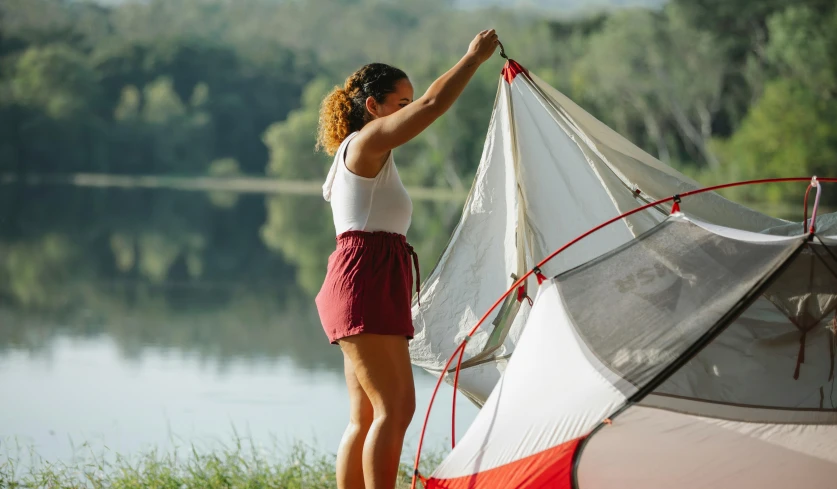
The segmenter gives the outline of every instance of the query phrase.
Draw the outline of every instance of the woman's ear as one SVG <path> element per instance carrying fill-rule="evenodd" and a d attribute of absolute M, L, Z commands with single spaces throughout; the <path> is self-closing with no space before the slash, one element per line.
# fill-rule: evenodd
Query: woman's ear
<path fill-rule="evenodd" d="M 378 110 L 378 105 L 374 98 L 370 96 L 365 101 L 366 108 L 369 113 L 375 117 L 379 117 Z"/>

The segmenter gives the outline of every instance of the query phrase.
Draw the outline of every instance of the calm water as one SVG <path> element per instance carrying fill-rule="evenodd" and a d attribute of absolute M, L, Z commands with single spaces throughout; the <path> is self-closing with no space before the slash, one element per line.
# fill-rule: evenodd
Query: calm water
<path fill-rule="evenodd" d="M 0 426 L 7 445 L 34 447 L 43 458 L 68 460 L 85 441 L 96 450 L 103 448 L 121 454 L 131 454 L 151 448 L 188 445 L 211 446 L 217 442 L 230 442 L 234 434 L 253 439 L 264 445 L 286 447 L 299 439 L 328 453 L 334 452 L 347 421 L 348 400 L 341 375 L 335 371 L 303 369 L 283 357 L 272 360 L 236 359 L 222 366 L 173 349 L 147 348 L 135 358 L 126 358 L 112 339 L 105 335 L 95 338 L 56 338 L 43 353 L 10 348 L 0 356 L 0 380 L 5 398 Z M 439 447 L 449 439 L 451 388 L 446 386 L 436 405 L 428 437 L 429 447 Z M 427 407 L 434 379 L 416 369 L 416 385 L 420 409 Z M 457 415 L 460 431 L 469 424 L 477 410 L 460 397 Z M 417 445 L 420 412 L 409 431 L 406 445 L 411 448 Z"/>
<path fill-rule="evenodd" d="M 253 438 L 257 443 L 283 448 L 298 440 L 333 454 L 349 416 L 339 348 L 328 344 L 318 322 L 312 300 L 333 241 L 327 208 L 318 198 L 245 196 L 154 190 L 118 190 L 0 186 L 0 391 L 0 438 L 4 455 L 20 446 L 50 460 L 67 460 L 87 442 L 94 450 L 130 455 L 156 448 L 227 443 L 235 436 Z M 421 254 L 424 269 L 429 271 L 458 216 L 460 204 L 418 204 L 411 239 Z M 429 426 L 429 447 L 442 447 L 449 441 L 451 388 L 444 385 Z M 411 458 L 435 378 L 415 369 L 419 410 L 408 434 L 405 458 Z M 460 396 L 457 411 L 459 434 L 472 421 L 477 409 Z"/>

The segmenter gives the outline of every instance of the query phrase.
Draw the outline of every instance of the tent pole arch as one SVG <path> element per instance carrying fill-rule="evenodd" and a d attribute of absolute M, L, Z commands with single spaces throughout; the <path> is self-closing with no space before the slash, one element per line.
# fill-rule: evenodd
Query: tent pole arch
<path fill-rule="evenodd" d="M 588 442 L 599 431 L 628 409 L 641 401 L 661 385 L 716 338 L 749 306 L 790 266 L 793 257 L 796 257 L 813 237 L 813 233 L 807 232 L 805 240 L 801 242 L 790 258 L 770 272 L 760 284 L 753 289 L 725 314 L 723 318 L 696 341 L 682 354 L 636 393 L 628 399 L 626 403 L 606 420 L 600 423 L 585 437 L 581 440 L 573 454 L 571 473 L 571 482 L 573 489 L 579 489 L 578 479 L 577 475 L 582 453 Z"/>
<path fill-rule="evenodd" d="M 418 468 L 422 449 L 431 410 L 442 381 L 456 356 L 463 354 L 467 342 L 488 317 L 504 300 L 533 274 L 539 275 L 541 267 L 559 254 L 588 236 L 622 219 L 647 209 L 690 196 L 723 189 L 751 185 L 774 183 L 805 182 L 812 182 L 811 177 L 789 177 L 783 178 L 759 179 L 728 183 L 689 191 L 678 194 L 651 202 L 621 214 L 585 232 L 559 248 L 545 258 L 515 281 L 512 285 L 489 309 L 479 320 L 449 358 L 441 372 L 436 384 L 428 406 L 420 436 L 415 459 L 411 489 L 415 489 L 419 474 Z M 818 178 L 819 182 L 837 183 L 837 178 Z M 454 403 L 457 387 L 454 383 Z M 771 277 L 775 276 L 777 271 L 773 271 Z M 730 321 L 722 321 L 718 324 L 728 323 Z M 575 464 L 572 472 L 575 474 Z M 721 331 L 713 331 L 717 334 Z M 737 306 L 736 311 L 741 309 Z M 715 329 L 724 330 L 716 327 Z M 705 343 L 700 341 L 696 343 Z"/>

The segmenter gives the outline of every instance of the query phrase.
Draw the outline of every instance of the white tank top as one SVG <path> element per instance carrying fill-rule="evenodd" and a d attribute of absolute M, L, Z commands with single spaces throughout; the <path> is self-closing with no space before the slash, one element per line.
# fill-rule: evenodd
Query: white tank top
<path fill-rule="evenodd" d="M 337 235 L 347 231 L 383 231 L 405 235 L 411 223 L 412 205 L 411 199 L 401 181 L 394 163 L 392 152 L 375 178 L 362 177 L 353 173 L 346 167 L 345 155 L 349 142 L 359 133 L 355 132 L 349 135 L 343 142 L 337 152 L 323 188 L 323 198 L 331 203 L 335 228 Z"/>

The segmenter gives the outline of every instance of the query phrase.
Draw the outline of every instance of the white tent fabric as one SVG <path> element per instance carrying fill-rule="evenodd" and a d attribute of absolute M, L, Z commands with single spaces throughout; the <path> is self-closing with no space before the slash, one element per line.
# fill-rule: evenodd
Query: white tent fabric
<path fill-rule="evenodd" d="M 436 267 L 422 285 L 421 307 L 414 303 L 414 323 L 416 331 L 411 350 L 412 362 L 438 374 L 453 350 L 450 346 L 463 341 L 469 326 L 475 324 L 479 317 L 510 284 L 510 274 L 522 275 L 526 269 L 515 234 L 519 218 L 518 191 L 513 166 L 505 164 L 513 160 L 510 113 L 504 110 L 495 110 L 490 123 L 481 165 L 478 169 L 475 184 L 466 203 L 461 220 Z M 499 378 L 498 363 L 493 361 L 463 371 L 460 380 L 467 395 L 472 391 L 475 398 L 484 400 Z M 497 107 L 508 107 L 509 89 L 501 86 L 496 103 Z M 473 344 L 487 342 L 487 335 L 483 332 Z M 468 349 L 468 357 L 478 355 L 478 350 Z M 494 263 L 495 267 L 481 267 L 480 263 Z M 507 345 L 511 349 L 514 343 L 508 340 Z"/>
<path fill-rule="evenodd" d="M 513 61 L 508 63 L 501 79 L 480 165 L 459 223 L 439 261 L 422 286 L 421 300 L 413 303 L 415 335 L 410 348 L 413 363 L 439 376 L 446 361 L 493 302 L 520 276 L 553 251 L 594 226 L 645 203 L 698 188 L 699 184 L 660 162 L 623 138 Z M 459 385 L 462 392 L 480 406 L 486 400 L 515 349 L 530 309 L 528 303 L 509 298 L 484 324 L 467 345 Z M 565 271 L 622 245 L 660 222 L 669 212 L 668 206 L 641 212 L 604 229 L 554 259 L 543 270 L 549 276 Z M 777 234 L 799 233 L 799 228 L 738 205 L 710 192 L 683 199 L 682 210 L 711 223 L 749 231 L 777 230 Z M 537 285 L 531 279 L 526 285 L 529 291 Z"/>
<path fill-rule="evenodd" d="M 547 281 L 540 288 L 509 365 L 468 431 L 428 480 L 427 489 L 492 488 L 620 489 L 705 488 L 738 489 L 833 488 L 837 479 L 837 398 L 832 390 L 835 382 L 827 367 L 835 356 L 828 343 L 836 340 L 829 321 L 821 319 L 811 336 L 800 377 L 793 379 L 801 332 L 788 318 L 778 320 L 773 303 L 757 299 L 770 289 L 779 300 L 829 305 L 837 295 L 837 258 L 831 256 L 837 241 L 825 239 L 810 243 L 805 236 L 775 237 L 712 225 L 678 212 L 628 244 Z M 806 294 L 799 294 L 796 277 L 807 276 Z M 812 274 L 807 267 L 812 256 L 819 256 Z M 624 277 L 640 277 L 628 287 Z"/>
<path fill-rule="evenodd" d="M 521 338 L 518 353 L 468 431 L 450 455 L 432 475 L 439 487 L 513 487 L 524 482 L 538 481 L 536 487 L 559 487 L 560 481 L 567 479 L 572 455 L 581 438 L 626 401 L 626 394 L 615 387 L 619 379 L 600 364 L 593 365 L 594 359 L 569 327 L 555 327 L 567 320 L 556 284 L 549 282 L 539 290 L 525 335 Z"/>

